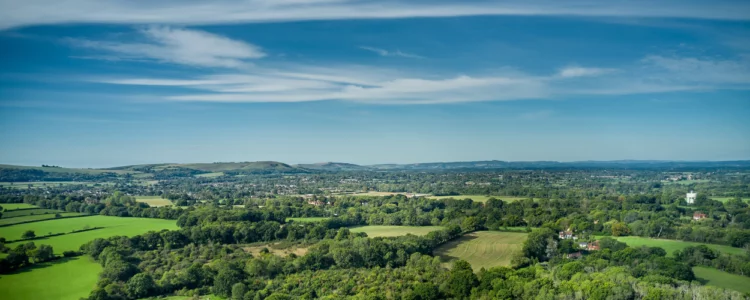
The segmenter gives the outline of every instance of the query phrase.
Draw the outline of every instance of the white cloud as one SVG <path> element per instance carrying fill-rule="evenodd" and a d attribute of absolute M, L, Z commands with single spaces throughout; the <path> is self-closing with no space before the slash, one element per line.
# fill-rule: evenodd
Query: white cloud
<path fill-rule="evenodd" d="M 679 81 L 689 83 L 709 83 L 732 84 L 743 85 L 750 84 L 750 57 L 744 55 L 738 59 L 718 59 L 706 57 L 669 57 L 654 55 L 646 57 L 641 61 L 645 69 L 651 73 L 654 80 L 669 81 Z"/>
<path fill-rule="evenodd" d="M 68 42 L 75 46 L 107 52 L 107 55 L 95 56 L 83 56 L 87 58 L 100 58 L 111 60 L 115 58 L 119 60 L 149 60 L 193 66 L 204 67 L 239 68 L 249 66 L 247 60 L 265 56 L 264 52 L 258 47 L 247 43 L 202 31 L 158 26 L 151 26 L 138 31 L 144 42 L 116 42 L 75 39 L 68 39 Z"/>
<path fill-rule="evenodd" d="M 395 57 L 416 58 L 425 58 L 423 57 L 418 55 L 402 52 L 399 50 L 394 51 L 390 51 L 383 49 L 372 47 L 365 46 L 361 46 L 358 48 L 365 50 L 377 53 L 378 55 L 386 57 L 387 56 Z"/>
<path fill-rule="evenodd" d="M 614 69 L 602 68 L 594 68 L 572 67 L 568 67 L 561 70 L 558 75 L 561 77 L 566 78 L 579 77 L 604 75 L 602 74 L 610 73 L 615 71 Z"/>
<path fill-rule="evenodd" d="M 151 1 L 141 0 L 69 0 L 65 1 L 49 0 L 0 0 L 0 28 L 9 28 L 45 24 L 76 23 L 172 24 L 215 24 L 312 20 L 434 17 L 445 17 L 487 15 L 539 15 L 629 17 L 666 17 L 734 20 L 750 20 L 750 3 L 730 0 L 702 1 L 664 0 L 657 4 L 647 0 L 616 1 L 580 0 L 563 1 L 549 0 L 517 0 L 495 1 L 470 0 L 428 1 L 384 0 L 236 0 L 196 1 L 172 0 Z"/>

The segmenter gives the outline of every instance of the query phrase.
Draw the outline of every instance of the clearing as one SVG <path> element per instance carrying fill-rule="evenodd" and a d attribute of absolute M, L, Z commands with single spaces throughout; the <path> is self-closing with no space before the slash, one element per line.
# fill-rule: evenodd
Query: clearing
<path fill-rule="evenodd" d="M 77 300 L 83 297 L 87 297 L 91 291 L 95 288 L 98 276 L 102 269 L 100 265 L 87 256 L 71 258 L 65 258 L 22 269 L 15 273 L 0 275 L 0 290 L 4 299 L 46 299 Z"/>
<path fill-rule="evenodd" d="M 330 218 L 328 217 L 291 217 L 286 219 L 287 222 L 291 221 L 300 222 L 317 222 L 327 220 Z"/>
<path fill-rule="evenodd" d="M 613 237 L 631 247 L 645 246 L 652 247 L 661 247 L 671 256 L 676 250 L 680 250 L 690 246 L 706 245 L 710 248 L 726 253 L 740 255 L 744 253 L 744 249 L 729 246 L 712 244 L 693 242 L 675 240 L 659 239 L 646 238 L 642 237 L 629 236 L 625 237 Z"/>
<path fill-rule="evenodd" d="M 744 293 L 750 293 L 750 277 L 743 276 L 729 273 L 713 268 L 697 266 L 693 268 L 697 280 L 702 282 L 702 284 L 735 290 Z"/>
<path fill-rule="evenodd" d="M 213 172 L 211 173 L 207 173 L 195 175 L 195 177 L 213 178 L 223 176 L 224 174 L 224 172 Z"/>
<path fill-rule="evenodd" d="M 476 195 L 454 195 L 452 196 L 430 196 L 427 198 L 436 199 L 446 199 L 451 198 L 459 200 L 470 199 L 474 201 L 483 203 L 487 201 L 491 198 L 502 200 L 506 202 L 512 202 L 521 200 L 526 199 L 531 199 L 531 197 L 527 197 L 505 196 L 498 196 Z"/>
<path fill-rule="evenodd" d="M 27 230 L 34 230 L 37 235 L 45 235 L 49 233 L 69 233 L 64 235 L 32 240 L 36 245 L 47 244 L 52 246 L 56 254 L 68 250 L 78 250 L 81 245 L 96 238 L 105 238 L 113 236 L 132 236 L 151 231 L 159 231 L 163 229 L 173 230 L 178 229 L 175 220 L 154 219 L 146 218 L 129 218 L 106 216 L 91 216 L 79 218 L 57 219 L 40 222 L 21 224 L 5 227 L 0 227 L 0 237 L 4 237 L 9 240 L 15 240 L 20 238 L 22 233 Z M 104 227 L 100 229 L 74 233 L 69 232 L 87 227 Z M 7 244 L 7 246 L 13 248 L 24 241 Z"/>
<path fill-rule="evenodd" d="M 444 229 L 444 227 L 438 226 L 396 226 L 374 225 L 366 226 L 351 227 L 350 230 L 352 232 L 363 232 L 367 233 L 368 237 L 388 237 L 401 236 L 409 234 L 420 235 L 425 235 L 430 232 L 438 230 Z"/>
<path fill-rule="evenodd" d="M 716 197 L 712 196 L 708 198 L 724 203 L 731 199 L 733 199 L 736 197 Z M 741 198 L 744 202 L 750 201 L 748 198 Z"/>
<path fill-rule="evenodd" d="M 509 266 L 512 258 L 513 254 L 521 250 L 523 242 L 527 239 L 527 233 L 484 231 L 479 231 L 464 235 L 437 248 L 434 252 L 448 267 L 453 260 L 460 259 L 464 260 L 470 263 L 475 271 L 483 267 L 486 269 L 499 266 Z"/>
<path fill-rule="evenodd" d="M 151 207 L 156 207 L 169 206 L 173 205 L 171 201 L 167 199 L 162 198 L 159 196 L 136 196 L 136 202 L 142 202 L 147 204 Z"/>

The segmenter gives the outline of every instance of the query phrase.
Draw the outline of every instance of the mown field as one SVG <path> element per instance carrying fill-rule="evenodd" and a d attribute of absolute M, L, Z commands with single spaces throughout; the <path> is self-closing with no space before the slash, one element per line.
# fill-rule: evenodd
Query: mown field
<path fill-rule="evenodd" d="M 717 269 L 705 267 L 694 267 L 693 270 L 697 279 L 706 285 L 708 285 L 730 289 L 745 293 L 750 293 L 750 277 L 732 274 Z"/>
<path fill-rule="evenodd" d="M 4 211 L 2 217 L 3 219 L 10 218 L 26 216 L 37 215 L 51 214 L 54 216 L 55 212 L 56 213 L 62 212 L 61 211 L 49 209 L 38 209 L 21 209 L 6 211 Z"/>
<path fill-rule="evenodd" d="M 30 204 L 20 203 L 0 203 L 0 207 L 1 205 L 4 210 L 11 210 L 20 209 L 33 208 L 37 206 L 35 206 Z"/>
<path fill-rule="evenodd" d="M 214 172 L 210 173 L 207 173 L 195 175 L 195 177 L 213 178 L 222 176 L 226 173 L 222 172 Z"/>
<path fill-rule="evenodd" d="M 384 237 L 401 236 L 409 234 L 420 235 L 425 235 L 430 232 L 433 231 L 444 229 L 444 227 L 438 226 L 393 226 L 375 225 L 370 226 L 361 226 L 349 228 L 351 232 L 365 232 L 370 237 Z"/>
<path fill-rule="evenodd" d="M 475 271 L 483 267 L 487 269 L 492 267 L 501 266 L 509 266 L 514 253 L 521 250 L 523 242 L 527 239 L 527 233 L 485 231 L 480 231 L 468 234 L 447 243 L 437 248 L 434 252 L 448 267 L 452 261 L 459 259 L 465 260 L 471 264 Z"/>
<path fill-rule="evenodd" d="M 452 196 L 430 196 L 427 198 L 436 199 L 445 199 L 450 198 L 463 200 L 464 199 L 471 199 L 476 202 L 481 202 L 483 203 L 487 201 L 491 198 L 499 199 L 508 202 L 512 202 L 521 200 L 525 199 L 529 199 L 529 197 L 504 196 L 497 196 L 475 195 L 456 195 Z"/>
<path fill-rule="evenodd" d="M 68 250 L 78 250 L 81 245 L 96 238 L 104 238 L 117 235 L 130 236 L 141 234 L 150 231 L 158 231 L 164 229 L 177 229 L 176 221 L 172 220 L 141 218 L 125 218 L 106 216 L 91 216 L 79 218 L 59 219 L 16 225 L 5 227 L 0 227 L 0 237 L 4 237 L 9 240 L 15 240 L 20 238 L 22 233 L 28 230 L 33 230 L 39 236 L 51 233 L 68 233 L 64 235 L 32 240 L 36 244 L 47 244 L 52 246 L 56 254 Z M 86 227 L 102 227 L 104 228 L 83 232 L 69 233 L 74 230 L 84 229 Z M 7 244 L 12 248 L 24 241 Z"/>
<path fill-rule="evenodd" d="M 98 275 L 102 269 L 100 265 L 87 257 L 78 257 L 74 258 L 63 259 L 30 267 L 11 274 L 0 275 L 0 299 L 46 299 L 77 300 L 83 297 L 87 297 L 96 285 Z"/>
<path fill-rule="evenodd" d="M 744 249 L 721 245 L 673 240 L 659 239 L 655 239 L 640 237 L 629 236 L 627 237 L 616 237 L 616 239 L 627 244 L 631 247 L 647 246 L 650 247 L 661 247 L 671 256 L 676 250 L 680 250 L 690 246 L 706 245 L 710 248 L 729 254 L 744 254 Z"/>
<path fill-rule="evenodd" d="M 713 197 L 713 196 L 709 198 L 724 203 L 731 199 L 733 199 L 736 197 Z M 741 198 L 744 202 L 750 201 L 750 199 L 746 198 Z"/>
<path fill-rule="evenodd" d="M 317 222 L 329 219 L 328 217 L 291 217 L 286 219 L 287 223 L 288 221 L 303 222 Z"/>
<path fill-rule="evenodd" d="M 14 224 L 37 220 L 54 219 L 56 214 L 52 213 L 50 214 L 46 214 L 30 215 L 17 217 L 7 218 L 3 217 L 0 221 L 0 225 Z M 79 216 L 84 214 L 79 213 L 67 212 L 60 212 L 61 217 Z"/>
<path fill-rule="evenodd" d="M 136 196 L 136 202 L 142 202 L 147 204 L 152 207 L 170 206 L 174 204 L 170 201 L 170 200 L 162 198 L 159 196 Z"/>

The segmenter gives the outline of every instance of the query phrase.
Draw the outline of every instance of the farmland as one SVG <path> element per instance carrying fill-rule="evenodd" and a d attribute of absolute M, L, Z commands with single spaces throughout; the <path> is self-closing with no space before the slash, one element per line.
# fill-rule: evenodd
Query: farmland
<path fill-rule="evenodd" d="M 159 196 L 136 196 L 136 202 L 140 202 L 145 203 L 152 207 L 170 206 L 173 205 L 171 201 L 167 199 L 162 198 Z"/>
<path fill-rule="evenodd" d="M 724 203 L 731 199 L 733 199 L 736 197 L 716 197 L 712 196 L 709 198 Z M 746 198 L 741 198 L 742 200 L 746 202 L 750 201 L 750 199 Z"/>
<path fill-rule="evenodd" d="M 465 260 L 471 264 L 475 271 L 483 267 L 487 269 L 498 266 L 508 266 L 514 253 L 520 250 L 527 236 L 526 233 L 503 232 L 481 231 L 468 234 L 447 243 L 441 246 L 434 251 L 435 255 L 440 257 L 442 261 L 449 265 L 453 260 L 460 259 Z"/>
<path fill-rule="evenodd" d="M 56 218 L 56 214 L 38 214 L 36 215 L 31 215 L 9 218 L 4 218 L 0 219 L 0 225 L 3 225 L 21 223 L 31 221 L 50 219 Z M 75 213 L 64 212 L 59 213 L 61 217 L 80 216 L 84 214 L 79 213 Z"/>
<path fill-rule="evenodd" d="M 351 232 L 365 232 L 370 237 L 385 237 L 400 236 L 409 234 L 420 235 L 425 235 L 431 231 L 440 230 L 444 227 L 436 226 L 390 226 L 372 225 L 370 226 L 364 226 L 354 227 L 350 228 Z"/>
<path fill-rule="evenodd" d="M 633 247 L 645 246 L 652 247 L 660 247 L 666 250 L 669 256 L 677 250 L 680 250 L 690 246 L 706 245 L 710 248 L 729 254 L 744 254 L 744 249 L 721 245 L 700 243 L 675 240 L 655 239 L 640 237 L 630 236 L 628 237 L 618 237 L 616 239 L 627 244 L 628 246 Z"/>
<path fill-rule="evenodd" d="M 60 212 L 60 211 L 49 209 L 21 209 L 23 210 L 19 210 L 5 211 L 3 213 L 3 219 L 8 218 L 21 217 L 25 216 L 38 215 L 51 214 L 54 216 L 55 213 Z"/>
<path fill-rule="evenodd" d="M 493 198 L 509 202 L 517 201 L 525 199 L 529 199 L 529 197 L 504 196 L 497 196 L 475 195 L 454 195 L 452 196 L 433 196 L 427 197 L 433 199 L 445 199 L 449 198 L 458 199 L 471 199 L 476 202 L 480 202 L 484 203 L 491 198 Z"/>
<path fill-rule="evenodd" d="M 4 299 L 47 299 L 76 300 L 82 297 L 86 297 L 95 286 L 97 281 L 98 275 L 102 269 L 100 265 L 87 257 L 77 257 L 75 258 L 68 258 L 46 263 L 13 273 L 0 276 L 0 290 Z"/>
<path fill-rule="evenodd" d="M 328 217 L 299 217 L 297 218 L 293 217 L 289 217 L 291 218 L 287 218 L 286 221 L 305 222 L 316 222 L 323 221 L 329 219 Z"/>
<path fill-rule="evenodd" d="M 171 220 L 140 218 L 125 218 L 106 216 L 93 216 L 89 217 L 61 219 L 23 224 L 0 228 L 0 237 L 4 237 L 9 240 L 14 240 L 19 238 L 24 231 L 29 230 L 35 231 L 37 235 L 45 235 L 49 233 L 65 233 L 69 234 L 33 240 L 35 244 L 46 244 L 51 245 L 56 253 L 61 253 L 67 250 L 77 250 L 83 244 L 96 238 L 104 238 L 117 235 L 127 236 L 131 236 L 151 231 L 158 231 L 164 229 L 177 229 L 176 222 Z M 68 233 L 75 230 L 81 230 L 88 226 L 92 228 L 95 227 L 102 227 L 104 228 L 94 230 L 74 233 Z M 23 242 L 15 242 L 7 245 L 12 248 Z"/>
<path fill-rule="evenodd" d="M 31 208 L 35 208 L 36 206 L 30 204 L 20 203 L 0 203 L 0 206 L 2 206 L 4 210 L 8 211 L 9 210 L 24 209 Z"/>
<path fill-rule="evenodd" d="M 728 273 L 717 269 L 704 267 L 694 267 L 693 270 L 697 279 L 707 285 L 715 286 L 734 290 L 745 293 L 750 293 L 750 277 L 742 276 Z"/>

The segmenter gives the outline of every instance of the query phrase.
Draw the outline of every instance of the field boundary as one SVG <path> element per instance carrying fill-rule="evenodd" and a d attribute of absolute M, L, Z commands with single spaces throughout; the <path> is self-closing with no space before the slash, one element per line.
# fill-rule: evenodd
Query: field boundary
<path fill-rule="evenodd" d="M 22 224 L 26 224 L 31 223 L 48 221 L 53 220 L 68 219 L 73 218 L 77 218 L 95 216 L 91 214 L 87 214 L 89 215 L 69 216 L 62 216 L 58 218 L 50 218 L 46 219 L 32 220 L 15 223 L 9 224 L 0 224 L 0 227 L 7 227 Z M 25 216 L 17 216 L 20 217 L 27 217 Z M 18 218 L 16 217 L 11 217 L 14 218 Z M 10 219 L 12 218 L 8 218 L 6 219 Z"/>
<path fill-rule="evenodd" d="M 14 240 L 10 240 L 6 241 L 7 244 L 19 242 L 23 242 L 36 240 L 49 238 L 52 237 L 62 236 L 63 235 L 72 234 L 84 232 L 101 229 L 106 228 L 104 227 L 94 227 L 90 228 L 87 228 L 78 230 L 74 230 L 70 232 L 65 232 L 50 234 L 42 236 L 38 236 L 31 238 Z"/>

